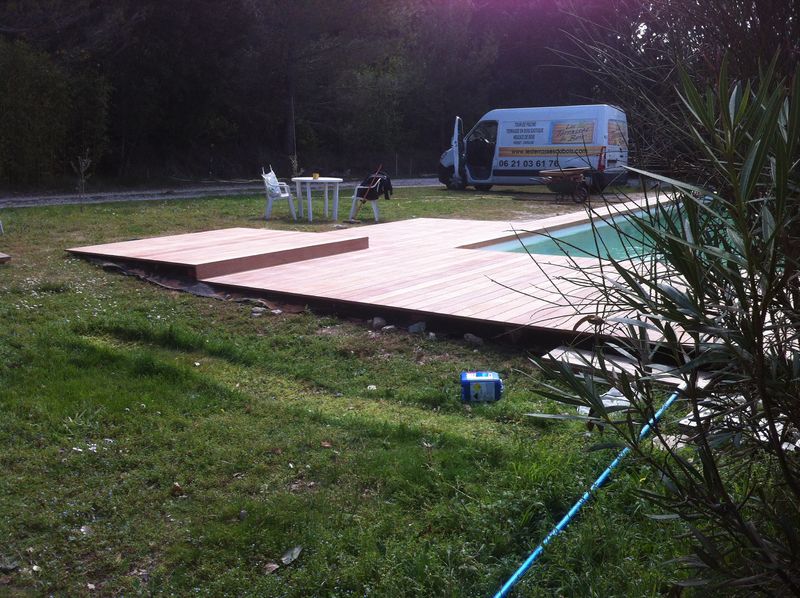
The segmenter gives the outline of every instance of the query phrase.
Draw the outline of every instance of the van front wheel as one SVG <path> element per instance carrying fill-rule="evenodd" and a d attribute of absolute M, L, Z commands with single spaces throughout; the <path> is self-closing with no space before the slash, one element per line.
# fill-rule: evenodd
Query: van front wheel
<path fill-rule="evenodd" d="M 448 181 L 446 185 L 447 189 L 452 190 L 464 190 L 467 186 L 459 179 L 454 178 Z"/>
<path fill-rule="evenodd" d="M 490 184 L 475 184 L 475 189 L 479 191 L 489 191 L 494 186 Z"/>

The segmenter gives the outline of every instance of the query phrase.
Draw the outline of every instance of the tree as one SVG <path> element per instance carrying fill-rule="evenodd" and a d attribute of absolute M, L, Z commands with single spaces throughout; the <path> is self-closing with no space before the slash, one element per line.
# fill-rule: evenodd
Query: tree
<path fill-rule="evenodd" d="M 56 172 L 69 127 L 70 115 L 69 109 L 70 91 L 66 75 L 45 53 L 39 52 L 22 42 L 8 42 L 0 38 L 0 179 L 17 184 L 39 182 L 42 176 Z"/>
<path fill-rule="evenodd" d="M 274 98 L 265 116 L 271 121 L 279 120 L 283 127 L 283 150 L 286 155 L 296 155 L 299 146 L 311 151 L 321 144 L 337 145 L 341 138 L 336 129 L 335 107 L 339 105 L 336 96 L 344 91 L 342 82 L 352 69 L 379 62 L 385 54 L 384 45 L 393 23 L 388 2 L 380 1 L 367 4 L 358 0 L 346 0 L 335 4 L 319 1 L 299 3 L 286 0 L 272 0 L 265 2 L 246 0 L 245 6 L 255 22 L 253 46 L 259 54 L 265 79 L 261 84 L 265 98 Z"/>
<path fill-rule="evenodd" d="M 55 145 L 50 153 L 52 159 L 41 173 L 52 175 L 68 172 L 71 161 L 89 151 L 95 161 L 102 158 L 109 145 L 108 118 L 112 89 L 104 73 L 97 63 L 98 55 L 125 47 L 126 39 L 122 32 L 139 21 L 145 13 L 126 2 L 106 3 L 88 0 L 69 2 L 58 0 L 34 0 L 30 2 L 9 2 L 0 6 L 0 32 L 31 48 L 35 48 L 38 55 L 49 62 L 63 77 L 62 86 L 67 90 L 57 105 L 49 104 L 48 110 L 33 110 L 29 115 L 36 123 L 53 131 L 47 142 Z M 6 131 L 16 144 L 26 144 L 23 133 L 12 126 Z M 18 124 L 23 123 L 18 114 L 6 114 Z M 35 76 L 30 72 L 22 77 Z M 63 135 L 57 132 L 65 128 Z"/>
<path fill-rule="evenodd" d="M 564 60 L 595 82 L 602 92 L 629 113 L 632 151 L 639 164 L 652 170 L 688 176 L 696 175 L 695 163 L 701 157 L 697 155 L 684 127 L 678 126 L 670 116 L 681 112 L 682 103 L 676 91 L 680 85 L 678 77 L 679 66 L 683 67 L 701 88 L 715 83 L 723 58 L 727 57 L 727 67 L 732 76 L 744 80 L 757 77 L 765 60 L 777 55 L 777 73 L 789 75 L 800 57 L 800 4 L 776 0 L 659 0 L 643 3 L 632 0 L 613 0 L 611 4 L 603 2 L 602 10 L 587 10 L 586 4 L 565 4 L 565 9 L 577 21 L 576 29 L 569 33 L 572 40 L 571 47 L 557 50 Z"/>

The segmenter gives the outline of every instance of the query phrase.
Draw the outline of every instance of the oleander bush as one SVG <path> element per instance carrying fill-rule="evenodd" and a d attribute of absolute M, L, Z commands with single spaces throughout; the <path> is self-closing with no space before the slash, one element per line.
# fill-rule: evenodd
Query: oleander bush
<path fill-rule="evenodd" d="M 568 278 L 597 291 L 593 297 L 607 306 L 592 318 L 598 338 L 594 350 L 602 375 L 582 378 L 565 369 L 537 361 L 550 375 L 565 381 L 569 392 L 548 385 L 548 396 L 570 404 L 591 407 L 593 416 L 612 429 L 618 442 L 631 448 L 639 463 L 651 469 L 661 484 L 641 491 L 664 519 L 681 519 L 693 540 L 693 550 L 678 561 L 693 571 L 681 585 L 711 587 L 727 594 L 800 595 L 800 354 L 800 161 L 800 69 L 790 78 L 778 78 L 774 62 L 754 81 L 731 81 L 723 64 L 716 86 L 701 90 L 684 74 L 681 94 L 685 129 L 704 160 L 697 164 L 697 179 L 710 182 L 702 187 L 652 174 L 671 190 L 654 198 L 646 215 L 627 218 L 648 243 L 650 258 L 599 261 L 596 268 L 574 268 Z M 656 356 L 673 364 L 683 383 L 680 400 L 656 426 L 651 439 L 639 440 L 640 426 L 652 418 L 665 396 L 650 368 Z M 605 409 L 600 398 L 610 385 L 620 388 L 632 405 L 629 409 Z M 611 353 L 632 359 L 636 370 L 629 375 L 613 371 Z M 577 309 L 589 314 L 588 301 Z"/>

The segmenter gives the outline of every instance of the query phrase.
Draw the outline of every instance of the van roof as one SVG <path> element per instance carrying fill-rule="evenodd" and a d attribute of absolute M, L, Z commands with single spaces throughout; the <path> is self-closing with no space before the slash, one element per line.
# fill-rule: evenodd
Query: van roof
<path fill-rule="evenodd" d="M 539 113 L 554 112 L 572 112 L 577 113 L 583 110 L 595 112 L 599 109 L 609 109 L 620 112 L 624 114 L 623 110 L 616 106 L 608 104 L 587 104 L 583 105 L 545 106 L 494 109 L 486 113 L 481 120 L 491 118 L 499 119 L 504 117 L 508 118 L 521 117 L 534 111 Z"/>

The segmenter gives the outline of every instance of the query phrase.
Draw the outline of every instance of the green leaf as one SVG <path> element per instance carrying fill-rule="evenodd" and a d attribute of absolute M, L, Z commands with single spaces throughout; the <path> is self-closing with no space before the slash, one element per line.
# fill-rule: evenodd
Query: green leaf
<path fill-rule="evenodd" d="M 736 251 L 738 256 L 745 256 L 746 254 L 744 241 L 739 233 L 731 228 L 725 230 L 731 244 Z M 705 248 L 706 251 L 711 252 L 713 251 L 713 248 Z"/>
<path fill-rule="evenodd" d="M 724 560 L 721 554 L 718 550 L 713 540 L 703 533 L 696 527 L 694 525 L 688 524 L 688 526 L 693 535 L 700 543 L 705 551 L 712 560 L 720 563 L 724 561 Z"/>
<path fill-rule="evenodd" d="M 629 166 L 625 166 L 626 170 L 672 185 L 681 190 L 689 192 L 695 192 L 704 195 L 711 195 L 711 193 L 705 189 L 695 185 L 648 171 Z"/>
<path fill-rule="evenodd" d="M 605 320 L 610 323 L 616 323 L 627 324 L 636 328 L 642 328 L 653 331 L 658 331 L 657 327 L 650 322 L 639 319 L 623 317 L 610 317 Z"/>
<path fill-rule="evenodd" d="M 743 95 L 741 82 L 736 82 L 729 99 L 728 108 L 730 122 L 735 125 L 739 117 L 739 109 L 741 105 Z"/>
<path fill-rule="evenodd" d="M 670 285 L 661 283 L 657 286 L 661 293 L 672 301 L 688 315 L 694 315 L 698 314 L 698 306 L 691 300 L 687 294 Z"/>
<path fill-rule="evenodd" d="M 758 172 L 754 172 L 754 168 L 761 144 L 761 139 L 756 139 L 749 149 L 747 156 L 740 172 L 740 184 L 739 191 L 743 201 L 750 197 L 749 191 L 753 185 L 753 178 L 758 176 Z"/>
<path fill-rule="evenodd" d="M 711 584 L 711 579 L 703 578 L 690 578 L 683 580 L 679 580 L 676 582 L 676 586 L 689 588 L 694 587 L 699 587 L 706 586 Z"/>
<path fill-rule="evenodd" d="M 610 449 L 624 449 L 627 445 L 617 442 L 607 442 L 595 444 L 586 448 L 587 452 L 593 452 Z"/>
<path fill-rule="evenodd" d="M 568 421 L 576 421 L 598 423 L 600 424 L 605 423 L 602 419 L 586 416 L 559 414 L 533 413 L 526 413 L 525 416 L 535 418 Z"/>
<path fill-rule="evenodd" d="M 649 519 L 660 521 L 668 521 L 680 519 L 680 516 L 677 514 L 671 513 L 673 514 L 644 514 Z"/>
<path fill-rule="evenodd" d="M 762 234 L 765 242 L 769 242 L 772 240 L 775 233 L 776 223 L 773 215 L 768 204 L 763 203 L 761 210 Z"/>

